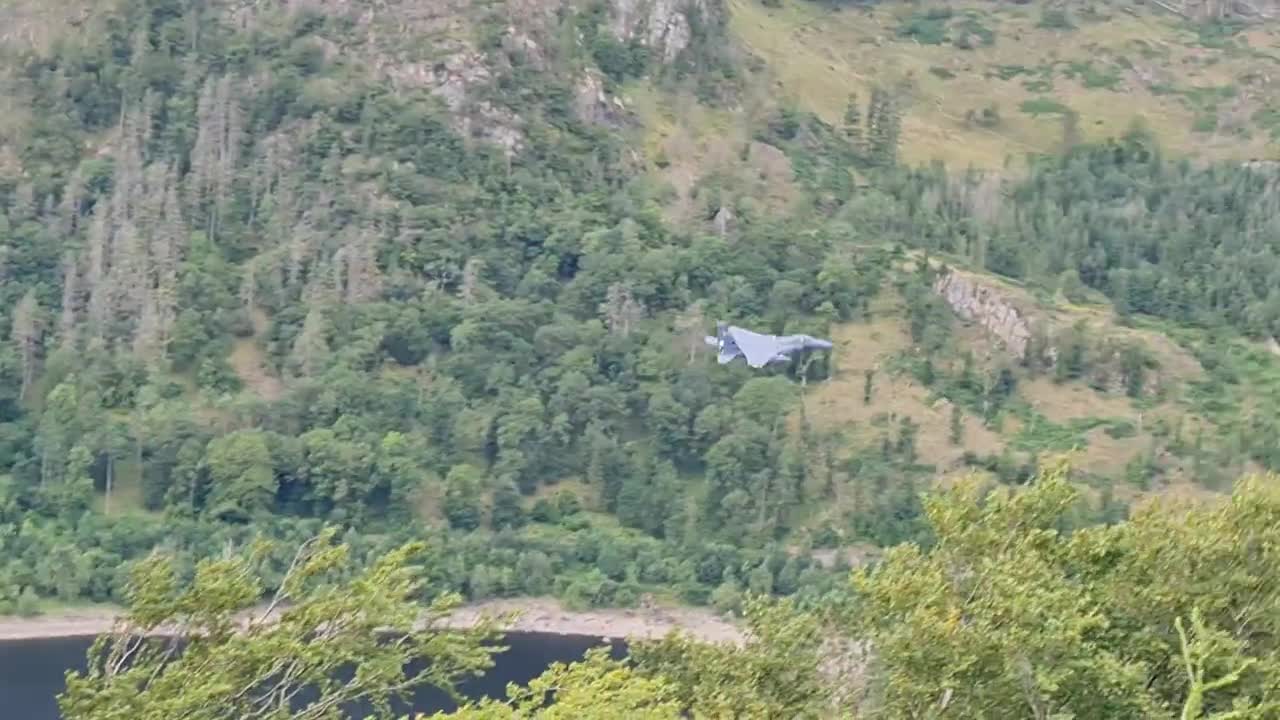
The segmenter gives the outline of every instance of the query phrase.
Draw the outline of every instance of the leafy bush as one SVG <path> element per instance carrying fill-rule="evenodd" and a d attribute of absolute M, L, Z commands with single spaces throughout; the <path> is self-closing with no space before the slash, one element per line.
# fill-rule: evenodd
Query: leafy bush
<path fill-rule="evenodd" d="M 998 105 L 992 103 L 978 110 L 969 109 L 966 113 L 966 122 L 985 128 L 991 128 L 998 127 L 1002 121 L 999 110 Z"/>
<path fill-rule="evenodd" d="M 1072 112 L 1070 108 L 1063 104 L 1050 98 L 1044 97 L 1030 99 L 1022 102 L 1019 107 L 1022 112 L 1033 116 L 1054 114 L 1059 115 L 1067 115 Z"/>
<path fill-rule="evenodd" d="M 1046 8 L 1042 13 L 1037 26 L 1044 29 L 1057 30 L 1074 30 L 1076 26 L 1066 11 L 1062 9 L 1054 9 Z"/>
<path fill-rule="evenodd" d="M 974 49 L 979 46 L 992 46 L 995 41 L 995 33 L 987 27 L 976 17 L 972 15 L 966 15 L 954 28 L 955 33 L 952 42 L 955 47 L 966 50 Z"/>
<path fill-rule="evenodd" d="M 948 21 L 953 17 L 953 11 L 948 8 L 930 8 L 922 12 L 916 12 L 903 20 L 896 30 L 897 37 L 912 39 L 922 44 L 935 45 L 940 45 L 946 42 Z"/>

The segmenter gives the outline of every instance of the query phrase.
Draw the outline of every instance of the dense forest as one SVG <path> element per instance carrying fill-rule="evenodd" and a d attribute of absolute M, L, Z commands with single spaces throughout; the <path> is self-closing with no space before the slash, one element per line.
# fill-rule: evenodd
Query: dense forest
<path fill-rule="evenodd" d="M 841 591 L 844 566 L 817 563 L 812 548 L 932 540 L 918 491 L 924 488 L 909 418 L 888 428 L 878 446 L 848 455 L 839 435 L 789 420 L 804 410 L 804 388 L 839 371 L 840 354 L 761 373 L 714 364 L 702 342 L 718 318 L 771 331 L 828 335 L 838 324 L 861 321 L 882 292 L 903 294 L 913 334 L 927 351 L 940 350 L 950 317 L 931 292 L 931 264 L 900 270 L 918 252 L 1084 298 L 1099 293 L 1124 318 L 1144 316 L 1258 338 L 1280 332 L 1276 282 L 1280 180 L 1270 171 L 1168 158 L 1141 128 L 1105 144 L 1080 143 L 1060 156 L 1034 158 L 1023 176 L 900 164 L 902 102 L 892 87 L 852 102 L 840 127 L 784 102 L 753 128 L 753 142 L 777 149 L 790 162 L 801 198 L 784 212 L 768 212 L 741 180 L 710 174 L 696 190 L 701 223 L 672 223 L 663 211 L 670 192 L 646 175 L 625 123 L 582 108 L 582 72 L 611 94 L 638 82 L 715 107 L 734 108 L 758 78 L 727 36 L 726 9 L 714 1 L 689 5 L 687 44 L 671 53 L 614 36 L 610 4 L 591 2 L 538 20 L 537 42 L 518 42 L 502 9 L 459 4 L 475 47 L 488 59 L 462 96 L 386 78 L 378 52 L 346 45 L 365 20 L 324 6 L 233 11 L 218 2 L 127 0 L 92 15 L 92 31 L 66 33 L 44 49 L 16 52 L 2 82 L 14 103 L 0 158 L 0 327 L 8 341 L 0 349 L 0 609 L 35 613 L 44 601 L 122 601 L 129 561 L 163 547 L 190 572 L 199 559 L 262 534 L 292 546 L 335 523 L 358 560 L 423 537 L 443 552 L 430 569 L 432 586 L 471 598 L 555 594 L 574 606 L 635 604 L 645 592 L 732 611 L 747 593 L 793 596 L 805 607 Z M 964 412 L 995 414 L 1012 391 L 1011 374 L 954 378 Z M 1250 453 L 1267 468 L 1280 465 L 1280 438 L 1273 419 L 1250 428 Z M 424 73 L 449 77 L 452 40 L 424 38 Z M 1122 519 L 1125 509 L 1078 501 L 1065 526 Z M 851 477 L 861 493 L 844 516 L 810 522 Z M 1033 461 L 1001 464 L 1002 481 L 1023 484 L 1036 468 Z M 1065 352 L 1055 371 L 1070 380 L 1082 361 Z"/>
<path fill-rule="evenodd" d="M 119 597 L 123 561 L 163 544 L 191 559 L 259 532 L 297 542 L 325 521 L 342 523 L 357 546 L 371 549 L 430 532 L 453 550 L 440 580 L 472 597 L 554 592 L 578 604 L 631 604 L 643 588 L 674 588 L 687 601 L 704 602 L 718 586 L 823 593 L 810 559 L 783 551 L 790 511 L 811 491 L 795 445 L 777 426 L 796 394 L 784 376 L 757 378 L 708 366 L 697 350 L 712 318 L 728 314 L 788 329 L 823 330 L 816 309 L 847 317 L 877 284 L 873 265 L 847 261 L 838 237 L 825 232 L 797 243 L 783 225 L 762 220 L 733 249 L 725 237 L 677 232 L 662 223 L 647 189 L 628 180 L 621 140 L 574 117 L 562 79 L 513 61 L 492 90 L 523 118 L 524 147 L 516 154 L 458 133 L 446 103 L 424 91 L 393 91 L 341 56 L 326 56 L 320 39 L 344 31 L 343 19 L 310 12 L 260 16 L 252 29 L 235 29 L 214 7 L 182 2 L 131 2 L 103 21 L 104 34 L 59 43 L 48 55 L 32 55 L 8 83 L 33 109 L 17 152 L 22 172 L 3 184 L 4 304 L 8 307 L 3 416 L 5 603 L 30 609 L 35 596 L 104 601 Z M 247 346 L 258 361 L 248 378 L 228 361 Z M 593 34 L 604 19 L 586 11 L 563 21 Z M 556 491 L 560 483 L 590 490 L 591 514 L 574 491 Z M 602 40 L 588 48 L 597 59 L 621 50 Z"/>

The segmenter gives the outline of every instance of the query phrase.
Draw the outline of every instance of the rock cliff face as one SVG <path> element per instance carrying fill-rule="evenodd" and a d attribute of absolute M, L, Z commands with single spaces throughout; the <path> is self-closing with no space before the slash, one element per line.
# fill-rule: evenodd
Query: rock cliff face
<path fill-rule="evenodd" d="M 420 20 L 436 31 L 434 36 L 449 39 L 438 47 L 441 55 L 430 60 L 399 57 L 382 64 L 383 70 L 397 83 L 425 87 L 445 100 L 456 116 L 458 128 L 475 137 L 501 145 L 510 155 L 519 152 L 524 144 L 520 118 L 488 102 L 469 103 L 472 89 L 491 81 L 499 67 L 508 61 L 503 56 L 482 54 L 467 38 L 465 19 L 475 15 L 480 4 L 472 0 L 387 0 L 397 5 L 430 8 Z M 608 31 L 621 41 L 637 41 L 650 49 L 653 62 L 672 64 L 693 40 L 693 29 L 699 17 L 708 17 L 716 0 L 608 0 Z M 573 6 L 572 0 L 506 0 L 496 6 L 487 6 L 489 12 L 498 12 L 510 22 L 502 36 L 502 48 L 507 54 L 516 55 L 540 71 L 555 71 L 555 61 L 547 47 L 551 43 L 559 17 Z M 576 80 L 574 110 L 583 122 L 615 128 L 625 124 L 628 112 L 619 99 L 607 94 L 600 72 L 588 67 Z M 361 21 L 372 24 L 379 14 L 365 10 Z M 307 0 L 314 3 L 334 3 L 344 7 L 350 0 Z"/>
<path fill-rule="evenodd" d="M 611 96 L 606 92 L 603 78 L 598 72 L 587 71 L 580 77 L 576 88 L 574 108 L 579 119 L 586 123 L 616 128 L 624 124 L 627 110 L 620 99 Z"/>
<path fill-rule="evenodd" d="M 1228 18 L 1256 22 L 1272 20 L 1280 17 L 1280 0 L 1180 0 L 1165 0 L 1159 5 L 1178 11 L 1187 16 L 1201 20 L 1224 19 Z"/>
<path fill-rule="evenodd" d="M 1009 299 L 993 288 L 952 270 L 935 280 L 934 289 L 958 315 L 967 320 L 977 322 L 999 341 L 1014 356 L 1020 360 L 1025 359 L 1031 335 L 1030 320 Z"/>
<path fill-rule="evenodd" d="M 612 31 L 619 40 L 627 41 L 638 39 L 653 52 L 653 56 L 665 64 L 671 64 L 688 47 L 692 39 L 692 14 L 697 13 L 707 13 L 709 9 L 707 0 L 612 0 Z"/>
<path fill-rule="evenodd" d="M 400 88 L 423 88 L 441 98 L 451 110 L 457 130 L 479 140 L 498 145 L 511 155 L 524 148 L 523 119 L 498 103 L 480 99 L 477 89 L 491 84 L 513 57 L 543 72 L 568 71 L 555 47 L 567 13 L 583 6 L 576 0 L 317 0 L 211 0 L 234 25 L 247 29 L 276 15 L 307 12 L 348 19 L 350 30 L 341 36 L 315 37 L 329 55 L 340 53 L 363 58 L 372 69 Z M 722 0 L 605 0 L 607 11 L 601 29 L 626 42 L 638 42 L 649 49 L 652 64 L 670 65 L 691 45 L 699 22 L 723 13 Z M 0 47 L 11 45 L 25 49 L 41 46 L 70 27 L 86 31 L 100 14 L 91 0 L 69 0 L 51 5 L 43 0 L 6 0 L 0 9 Z M 582 121 L 614 128 L 626 123 L 628 111 L 619 100 L 607 93 L 596 68 L 575 69 L 575 109 Z M 478 46 L 477 28 L 496 20 L 506 23 L 497 53 Z M 0 170 L 13 152 L 0 142 Z"/>

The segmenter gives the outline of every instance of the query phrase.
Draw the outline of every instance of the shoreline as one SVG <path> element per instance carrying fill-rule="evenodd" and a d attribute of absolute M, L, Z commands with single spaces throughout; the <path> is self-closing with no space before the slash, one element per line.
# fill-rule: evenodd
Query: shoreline
<path fill-rule="evenodd" d="M 513 622 L 501 623 L 500 628 L 507 632 L 529 632 L 620 639 L 658 639 L 675 629 L 702 641 L 716 643 L 740 643 L 746 635 L 740 625 L 705 608 L 675 606 L 646 608 L 612 608 L 578 611 L 566 610 L 557 600 L 550 598 L 505 598 L 471 603 L 461 606 L 443 620 L 441 627 L 452 629 L 467 629 L 484 615 L 497 616 L 515 612 L 519 614 Z M 93 606 L 77 609 L 58 610 L 32 617 L 0 616 L 0 641 L 36 640 L 95 636 L 110 631 L 120 613 L 117 609 Z"/>

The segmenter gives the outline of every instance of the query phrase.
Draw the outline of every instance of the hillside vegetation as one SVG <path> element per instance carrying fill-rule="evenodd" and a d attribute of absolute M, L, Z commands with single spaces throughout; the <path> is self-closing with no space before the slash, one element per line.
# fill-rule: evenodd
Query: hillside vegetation
<path fill-rule="evenodd" d="M 1123 133 L 1136 121 L 1147 126 L 1167 150 L 1207 158 L 1245 160 L 1275 156 L 1280 147 L 1280 30 L 1274 24 L 1203 26 L 1152 6 L 1123 3 L 1040 3 L 961 2 L 944 4 L 729 0 L 733 32 L 770 67 L 778 81 L 776 89 L 835 125 L 841 121 L 850 92 L 866 98 L 876 84 L 900 87 L 907 108 L 903 122 L 904 158 L 923 164 L 939 158 L 954 167 L 1003 168 L 1010 159 L 1018 165 L 1027 153 L 1057 152 L 1073 141 L 1106 139 Z"/>
<path fill-rule="evenodd" d="M 577 606 L 637 604 L 644 595 L 736 611 L 745 592 L 796 596 L 803 606 L 840 592 L 843 550 L 932 541 L 919 492 L 976 469 L 992 484 L 1023 485 L 1049 456 L 1074 452 L 1070 528 L 1121 520 L 1137 500 L 1174 493 L 1214 496 L 1245 471 L 1280 468 L 1280 368 L 1271 350 L 1280 331 L 1280 179 L 1272 168 L 1237 161 L 1265 153 L 1271 138 L 1265 24 L 1194 23 L 1122 8 L 1070 9 L 1035 5 L 835 7 L 805 2 L 467 0 L 289 4 L 126 0 L 102 5 L 8 4 L 0 140 L 0 331 L 0 519 L 7 555 L 0 565 L 0 606 L 34 612 L 43 601 L 120 601 L 126 562 L 164 546 L 189 570 L 200 557 L 260 534 L 295 543 L 327 524 L 342 527 L 358 559 L 423 536 L 443 549 L 431 581 L 472 598 L 554 594 Z M 758 371 L 716 364 L 701 341 L 719 318 L 768 331 L 832 336 L 838 349 L 814 363 Z M 1201 120 L 1239 99 L 1246 111 L 1204 136 Z"/>

